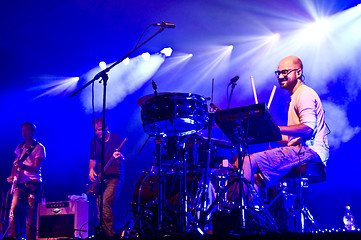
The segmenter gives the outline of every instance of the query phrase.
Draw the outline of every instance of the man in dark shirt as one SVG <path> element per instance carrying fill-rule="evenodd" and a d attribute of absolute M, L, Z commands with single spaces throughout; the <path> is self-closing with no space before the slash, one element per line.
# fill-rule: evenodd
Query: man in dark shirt
<path fill-rule="evenodd" d="M 105 171 L 103 176 L 105 180 L 103 198 L 103 223 L 100 225 L 106 234 L 111 237 L 115 235 L 114 226 L 114 220 L 112 208 L 118 196 L 124 181 L 124 167 L 123 163 L 124 157 L 118 150 L 118 148 L 121 144 L 121 138 L 119 135 L 108 132 L 108 125 L 105 130 L 104 163 L 104 167 L 108 161 L 113 156 L 115 159 L 111 165 Z M 92 139 L 89 166 L 89 178 L 91 181 L 95 181 L 98 174 L 99 174 L 101 166 L 100 162 L 101 160 L 101 151 L 102 129 L 102 118 L 96 118 L 93 122 L 94 129 L 96 134 L 96 137 Z M 99 195 L 97 199 L 98 209 L 99 214 L 100 199 Z"/>

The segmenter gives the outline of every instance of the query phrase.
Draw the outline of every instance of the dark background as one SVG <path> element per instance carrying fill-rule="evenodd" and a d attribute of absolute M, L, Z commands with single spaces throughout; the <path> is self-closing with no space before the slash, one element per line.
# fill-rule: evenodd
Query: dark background
<path fill-rule="evenodd" d="M 232 103 L 232 107 L 254 104 L 249 77 L 253 74 L 257 87 L 258 98 L 262 102 L 267 102 L 273 85 L 277 83 L 273 73 L 282 58 L 289 55 L 297 55 L 304 61 L 306 83 L 318 92 L 324 104 L 328 123 L 332 132 L 330 136 L 331 153 L 327 170 L 327 181 L 312 186 L 307 193 L 309 208 L 323 228 L 340 227 L 345 206 L 349 204 L 355 216 L 357 226 L 361 224 L 360 156 L 358 149 L 361 138 L 359 131 L 360 89 L 360 37 L 361 13 L 355 7 L 360 1 L 299 1 L 291 0 L 269 1 L 265 0 L 245 1 L 241 0 L 145 1 L 98 0 L 50 1 L 16 1 L 3 1 L 0 5 L 0 129 L 0 186 L 4 191 L 9 188 L 6 178 L 10 173 L 15 147 L 22 141 L 20 127 L 23 122 L 30 121 L 37 125 L 37 139 L 46 146 L 47 157 L 44 163 L 45 192 L 47 201 L 62 201 L 72 194 L 81 195 L 87 182 L 90 140 L 93 136 L 90 106 L 90 88 L 79 96 L 70 99 L 69 94 L 90 79 L 86 73 L 93 69 L 94 73 L 100 70 L 98 66 L 99 61 L 114 62 L 132 49 L 141 33 L 149 24 L 164 21 L 175 23 L 176 29 L 167 29 L 134 54 L 128 72 L 121 77 L 110 77 L 111 90 L 108 96 L 110 106 L 107 112 L 108 123 L 111 130 L 129 139 L 124 151 L 127 156 L 125 182 L 115 208 L 117 230 L 125 222 L 134 191 L 134 185 L 145 170 L 149 170 L 153 161 L 154 142 L 149 142 L 139 156 L 137 153 L 147 137 L 143 130 L 140 115 L 140 108 L 136 102 L 140 97 L 152 93 L 150 78 L 157 82 L 159 91 L 190 92 L 206 96 L 211 96 L 211 79 L 215 78 L 214 102 L 221 108 L 226 108 L 226 86 L 229 80 L 236 75 L 240 76 Z M 275 120 L 280 125 L 287 124 L 287 106 L 290 95 L 278 87 L 270 110 Z M 306 31 L 309 24 L 322 17 L 330 18 L 330 22 L 323 37 L 318 36 L 326 27 L 313 31 Z M 145 67 L 135 57 L 147 51 L 160 61 L 157 65 L 150 61 Z M 174 49 L 173 56 L 162 60 L 157 53 L 168 45 Z M 96 83 L 96 116 L 100 116 L 101 84 Z M 68 77 L 80 77 L 80 81 L 69 88 L 63 87 Z M 250 148 L 253 152 L 263 150 L 267 146 L 261 145 Z M 153 27 L 146 32 L 147 37 L 159 28 Z M 228 45 L 233 45 L 233 50 L 228 49 Z"/>

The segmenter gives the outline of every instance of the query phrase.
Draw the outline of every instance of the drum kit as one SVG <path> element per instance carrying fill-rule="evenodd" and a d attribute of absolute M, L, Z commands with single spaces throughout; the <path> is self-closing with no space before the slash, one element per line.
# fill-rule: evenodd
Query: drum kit
<path fill-rule="evenodd" d="M 155 146 L 154 156 L 155 160 L 153 171 L 144 172 L 136 184 L 132 203 L 133 221 L 128 227 L 128 233 L 132 236 L 149 237 L 171 235 L 193 234 L 197 235 L 231 233 L 240 234 L 246 231 L 278 231 L 276 223 L 252 185 L 243 176 L 243 170 L 235 167 L 231 164 L 237 155 L 241 163 L 248 153 L 248 144 L 270 141 L 280 138 L 279 132 L 271 117 L 265 104 L 259 104 L 238 108 L 223 110 L 212 108 L 208 111 L 207 100 L 202 96 L 191 93 L 158 93 L 153 84 L 154 94 L 145 96 L 139 99 L 138 103 L 141 107 L 141 116 L 145 133 L 154 138 Z M 220 129 L 230 140 L 216 139 L 211 137 L 214 128 Z M 229 152 L 229 157 L 221 156 L 220 152 Z M 202 132 L 208 132 L 206 137 L 202 136 Z"/>

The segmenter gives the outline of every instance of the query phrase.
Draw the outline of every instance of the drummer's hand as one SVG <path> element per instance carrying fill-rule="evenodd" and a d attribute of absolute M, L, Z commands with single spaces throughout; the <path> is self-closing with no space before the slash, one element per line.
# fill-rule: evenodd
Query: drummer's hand
<path fill-rule="evenodd" d="M 96 173 L 94 170 L 95 169 L 90 169 L 89 174 L 89 178 L 92 182 L 96 181 L 97 174 Z"/>

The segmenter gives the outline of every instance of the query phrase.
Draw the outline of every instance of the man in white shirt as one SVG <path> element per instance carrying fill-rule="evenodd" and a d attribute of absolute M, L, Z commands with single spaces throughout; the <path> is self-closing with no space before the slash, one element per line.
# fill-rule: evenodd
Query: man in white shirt
<path fill-rule="evenodd" d="M 279 126 L 282 135 L 282 139 L 281 143 L 287 146 L 253 154 L 248 158 L 246 156 L 243 166 L 245 178 L 254 184 L 254 174 L 260 172 L 263 177 L 267 187 L 274 185 L 289 172 L 291 168 L 304 162 L 312 161 L 315 162 L 321 162 L 326 165 L 329 155 L 329 150 L 327 136 L 327 127 L 323 108 L 319 97 L 315 91 L 303 83 L 303 65 L 300 59 L 293 56 L 284 58 L 279 64 L 278 71 L 275 72 L 282 89 L 288 90 L 291 95 L 291 101 L 289 105 L 287 126 Z M 235 165 L 239 165 L 237 160 Z"/>
<path fill-rule="evenodd" d="M 41 189 L 42 178 L 41 173 L 41 169 L 42 161 L 45 157 L 45 147 L 34 139 L 35 131 L 35 125 L 31 123 L 27 122 L 22 125 L 22 136 L 24 140 L 15 150 L 17 157 L 14 163 L 14 168 L 18 173 L 16 178 L 17 182 L 15 190 L 13 194 L 9 217 L 9 228 L 8 236 L 12 238 L 16 239 L 16 225 L 19 209 L 25 202 L 27 207 L 26 222 L 26 235 L 28 240 L 36 240 L 36 221 L 38 200 Z M 6 179 L 10 182 L 14 182 L 14 175 Z"/>

